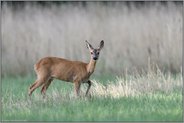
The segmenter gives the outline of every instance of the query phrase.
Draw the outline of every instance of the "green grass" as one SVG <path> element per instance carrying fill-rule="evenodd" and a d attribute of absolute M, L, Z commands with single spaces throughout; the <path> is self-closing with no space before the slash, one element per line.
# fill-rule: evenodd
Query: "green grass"
<path fill-rule="evenodd" d="M 112 95 L 115 93 L 121 93 L 118 91 L 113 93 L 109 93 L 109 95 L 100 95 L 100 89 L 95 91 L 96 86 L 92 86 L 92 98 L 82 96 L 78 98 L 74 97 L 73 92 L 73 85 L 70 83 L 66 83 L 56 80 L 52 83 L 47 92 L 47 98 L 43 99 L 40 93 L 40 89 L 37 89 L 33 94 L 31 100 L 27 95 L 27 91 L 30 84 L 34 82 L 35 76 L 30 76 L 23 77 L 7 77 L 2 79 L 2 100 L 3 108 L 2 117 L 3 121 L 18 121 L 16 120 L 25 121 L 182 121 L 182 115 L 183 111 L 182 104 L 182 84 L 178 85 L 172 85 L 174 89 L 160 91 L 156 89 L 154 91 L 141 93 L 133 95 L 122 96 L 118 97 Z M 106 78 L 97 78 L 98 82 L 103 81 L 102 85 L 107 86 L 106 90 L 107 94 L 113 84 L 114 85 L 121 80 L 119 79 L 115 80 L 106 76 Z M 143 77 L 139 78 L 132 78 L 131 81 L 137 80 L 137 83 L 144 81 Z M 175 77 L 173 82 L 178 82 L 179 77 Z M 113 88 L 120 87 L 118 86 L 113 86 Z M 106 82 L 107 80 L 111 80 L 111 82 Z M 83 87 L 82 91 L 87 88 Z M 144 80 L 149 80 L 148 78 Z M 138 89 L 135 91 L 139 91 Z"/>

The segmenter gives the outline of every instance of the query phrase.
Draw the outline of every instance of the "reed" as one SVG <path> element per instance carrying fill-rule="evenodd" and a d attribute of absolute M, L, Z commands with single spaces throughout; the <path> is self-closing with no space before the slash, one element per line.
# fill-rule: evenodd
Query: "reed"
<path fill-rule="evenodd" d="M 92 44 L 97 46 L 98 42 L 103 39 L 106 42 L 100 58 L 95 74 L 106 73 L 112 73 L 121 74 L 127 70 L 131 74 L 135 69 L 142 70 L 147 70 L 148 66 L 148 62 L 155 63 L 160 67 L 161 71 L 170 71 L 174 73 L 180 72 L 182 55 L 182 2 L 181 5 L 170 2 L 163 5 L 159 2 L 154 2 L 149 5 L 143 5 L 140 7 L 136 7 L 137 3 L 135 1 L 129 6 L 123 2 L 104 4 L 100 2 L 87 2 L 85 6 L 82 6 L 82 3 L 74 4 L 70 3 L 66 4 L 50 4 L 50 6 L 40 6 L 36 4 L 32 4 L 29 2 L 19 9 L 14 9 L 3 1 L 2 8 L 2 72 L 4 76 L 7 75 L 28 74 L 33 72 L 33 66 L 37 61 L 39 59 L 46 56 L 54 56 L 66 58 L 73 60 L 78 60 L 88 62 L 90 58 L 89 57 L 88 51 L 85 47 L 85 40 L 89 40 Z"/>

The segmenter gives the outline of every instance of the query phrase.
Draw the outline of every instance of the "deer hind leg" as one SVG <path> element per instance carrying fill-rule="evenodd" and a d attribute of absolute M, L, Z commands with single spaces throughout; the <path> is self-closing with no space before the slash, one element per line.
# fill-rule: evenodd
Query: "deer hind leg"
<path fill-rule="evenodd" d="M 41 90 L 41 95 L 42 93 L 43 97 L 45 97 L 46 91 L 51 83 L 53 79 L 49 79 L 47 83 L 44 83 Z"/>
<path fill-rule="evenodd" d="M 36 81 L 29 87 L 29 91 L 34 85 L 35 87 L 35 85 L 37 81 Z"/>
<path fill-rule="evenodd" d="M 86 96 L 87 96 L 92 83 L 89 79 L 87 82 L 88 83 L 88 87 L 86 92 Z"/>
<path fill-rule="evenodd" d="M 46 75 L 45 77 L 39 78 L 35 81 L 33 85 L 30 86 L 29 91 L 29 96 L 31 96 L 34 90 L 39 87 L 44 83 L 48 81 L 48 77 Z"/>

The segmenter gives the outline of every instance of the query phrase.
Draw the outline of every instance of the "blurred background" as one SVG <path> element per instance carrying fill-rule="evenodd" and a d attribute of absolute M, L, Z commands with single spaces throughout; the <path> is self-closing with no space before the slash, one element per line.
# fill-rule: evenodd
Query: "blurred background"
<path fill-rule="evenodd" d="M 2 76 L 17 75 L 24 75 L 34 73 L 33 65 L 42 57 L 51 56 L 61 57 L 72 60 L 78 60 L 86 62 L 89 62 L 90 58 L 90 53 L 86 47 L 85 40 L 88 40 L 94 47 L 98 46 L 101 40 L 105 40 L 105 45 L 101 52 L 94 74 L 98 75 L 102 74 L 108 74 L 121 75 L 125 73 L 131 74 L 135 71 L 148 71 L 151 64 L 156 65 L 164 72 L 169 72 L 176 73 L 181 72 L 182 60 L 182 2 L 2 2 L 1 8 L 2 12 Z"/>

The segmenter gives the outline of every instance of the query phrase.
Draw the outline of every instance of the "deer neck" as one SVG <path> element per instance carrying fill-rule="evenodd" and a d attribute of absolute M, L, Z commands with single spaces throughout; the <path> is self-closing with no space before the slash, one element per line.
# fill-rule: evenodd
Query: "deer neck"
<path fill-rule="evenodd" d="M 91 58 L 89 63 L 87 65 L 87 72 L 90 74 L 92 74 L 94 71 L 96 64 L 96 60 L 93 60 L 93 58 Z"/>

